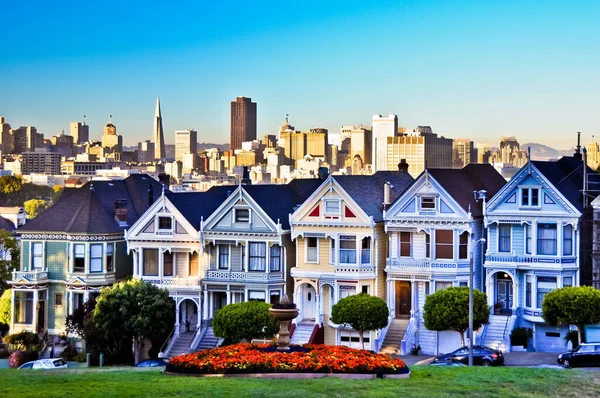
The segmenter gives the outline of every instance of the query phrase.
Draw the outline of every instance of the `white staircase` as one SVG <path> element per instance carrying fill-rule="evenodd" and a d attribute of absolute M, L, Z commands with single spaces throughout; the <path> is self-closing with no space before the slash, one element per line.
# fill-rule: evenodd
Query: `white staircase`
<path fill-rule="evenodd" d="M 484 339 L 481 345 L 500 350 L 507 351 L 507 347 L 510 345 L 508 340 L 511 330 L 507 330 L 505 335 L 505 328 L 507 329 L 507 322 L 510 317 L 502 315 L 494 315 L 490 314 L 488 323 L 486 326 Z"/>
<path fill-rule="evenodd" d="M 218 344 L 219 340 L 219 337 L 215 336 L 213 332 L 213 328 L 209 327 L 206 331 L 202 338 L 198 344 L 194 351 L 201 351 L 203 350 L 215 348 Z"/>
<path fill-rule="evenodd" d="M 408 319 L 393 319 L 390 324 L 381 348 L 380 353 L 383 354 L 401 354 L 401 342 L 404 337 L 405 332 L 408 325 L 409 321 Z"/>
<path fill-rule="evenodd" d="M 187 353 L 189 351 L 189 347 L 196 333 L 181 333 L 176 339 L 168 353 L 168 358 L 170 358 Z"/>
<path fill-rule="evenodd" d="M 289 344 L 302 345 L 308 343 L 313 331 L 315 326 L 315 322 L 301 322 L 297 324 Z"/>

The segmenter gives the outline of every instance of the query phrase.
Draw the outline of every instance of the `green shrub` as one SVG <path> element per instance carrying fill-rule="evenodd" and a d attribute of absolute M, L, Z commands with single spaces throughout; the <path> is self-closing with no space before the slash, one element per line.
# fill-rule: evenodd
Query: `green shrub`
<path fill-rule="evenodd" d="M 36 350 L 39 343 L 39 338 L 36 333 L 25 331 L 17 333 L 8 335 L 3 339 L 6 343 L 11 345 L 18 350 L 27 351 L 31 351 Z"/>
<path fill-rule="evenodd" d="M 82 353 L 78 353 L 73 359 L 75 361 L 79 363 L 84 363 L 87 361 L 87 357 L 86 353 L 80 352 Z"/>
<path fill-rule="evenodd" d="M 79 353 L 77 349 L 74 344 L 69 344 L 64 347 L 61 356 L 65 361 L 71 361 L 75 359 L 75 358 Z"/>
<path fill-rule="evenodd" d="M 278 323 L 269 313 L 270 304 L 257 301 L 252 301 L 243 303 L 231 304 L 226 306 L 217 311 L 213 320 L 213 329 L 216 336 L 232 339 L 237 341 L 244 340 L 249 341 L 254 338 L 272 337 L 278 330 Z"/>
<path fill-rule="evenodd" d="M 511 345 L 516 346 L 522 346 L 527 349 L 529 340 L 533 337 L 533 332 L 531 328 L 517 327 L 512 332 L 510 336 Z"/>

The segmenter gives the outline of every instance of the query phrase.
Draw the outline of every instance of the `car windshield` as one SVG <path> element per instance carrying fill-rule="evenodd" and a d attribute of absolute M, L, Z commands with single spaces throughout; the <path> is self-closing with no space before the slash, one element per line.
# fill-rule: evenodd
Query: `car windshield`
<path fill-rule="evenodd" d="M 585 353 L 587 353 L 594 352 L 594 346 L 590 345 L 581 345 L 578 350 L 578 352 Z"/>
<path fill-rule="evenodd" d="M 62 366 L 63 366 L 67 363 L 62 359 L 57 359 L 52 362 L 53 366 L 57 367 Z"/>
<path fill-rule="evenodd" d="M 33 362 L 28 362 L 30 363 L 27 363 L 21 366 L 22 369 L 29 369 L 33 367 Z"/>

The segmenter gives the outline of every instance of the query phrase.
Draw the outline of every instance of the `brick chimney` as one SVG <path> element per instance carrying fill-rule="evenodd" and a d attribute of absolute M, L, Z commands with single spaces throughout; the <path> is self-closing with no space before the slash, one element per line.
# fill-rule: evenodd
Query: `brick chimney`
<path fill-rule="evenodd" d="M 120 227 L 125 227 L 128 225 L 127 222 L 127 214 L 128 216 L 127 205 L 128 201 L 124 199 L 117 199 L 119 200 L 115 200 L 114 204 L 115 214 L 115 219 L 119 224 Z"/>
<path fill-rule="evenodd" d="M 408 168 L 409 166 L 405 159 L 401 159 L 400 163 L 398 164 L 398 168 L 400 172 L 408 173 Z"/>

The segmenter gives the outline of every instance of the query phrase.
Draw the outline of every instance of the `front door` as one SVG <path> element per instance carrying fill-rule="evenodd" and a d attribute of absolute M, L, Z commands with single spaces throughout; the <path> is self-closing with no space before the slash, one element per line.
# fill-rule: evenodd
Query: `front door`
<path fill-rule="evenodd" d="M 502 304 L 502 309 L 503 311 L 511 309 L 513 304 L 513 294 L 512 281 L 508 280 L 498 280 L 497 285 L 497 298 L 496 302 Z"/>
<path fill-rule="evenodd" d="M 315 294 L 315 289 L 309 285 L 305 285 L 303 292 L 302 310 L 303 314 L 303 318 L 306 320 L 315 320 L 315 305 L 316 301 Z"/>
<path fill-rule="evenodd" d="M 411 283 L 407 281 L 397 281 L 395 286 L 396 290 L 395 294 L 396 298 L 396 318 L 409 318 L 411 309 L 411 294 L 410 290 L 411 286 Z"/>
<path fill-rule="evenodd" d="M 227 305 L 227 296 L 225 292 L 215 292 L 214 295 L 214 305 L 213 309 L 214 309 L 213 313 L 213 317 L 216 312 Z"/>
<path fill-rule="evenodd" d="M 45 320 L 46 322 L 45 312 L 46 302 L 41 300 L 38 304 L 38 310 L 37 308 L 38 316 L 38 323 L 37 328 L 38 332 L 44 332 L 46 328 Z"/>

